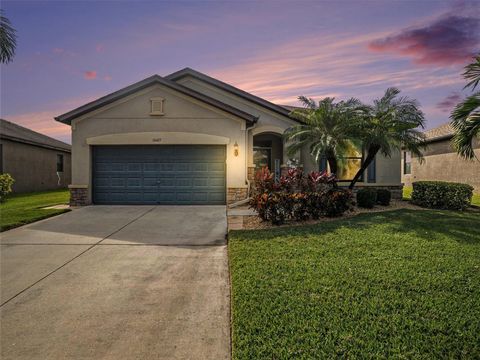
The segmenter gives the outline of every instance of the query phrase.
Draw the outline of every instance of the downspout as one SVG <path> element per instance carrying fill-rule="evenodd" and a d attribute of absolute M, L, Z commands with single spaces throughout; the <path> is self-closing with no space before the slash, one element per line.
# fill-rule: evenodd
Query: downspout
<path fill-rule="evenodd" d="M 245 130 L 245 142 L 246 146 L 245 155 L 246 153 L 245 160 L 245 178 L 247 186 L 247 199 L 250 198 L 251 184 L 248 178 L 248 152 L 249 146 L 248 142 L 249 138 L 248 133 L 249 135 L 249 130 L 251 130 L 256 127 L 256 123 L 254 123 L 251 127 L 247 127 Z"/>

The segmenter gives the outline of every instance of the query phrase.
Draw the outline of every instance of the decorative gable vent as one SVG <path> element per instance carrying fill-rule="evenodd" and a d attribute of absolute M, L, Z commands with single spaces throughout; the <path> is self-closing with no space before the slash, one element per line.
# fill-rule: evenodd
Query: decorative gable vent
<path fill-rule="evenodd" d="M 151 108 L 150 115 L 152 115 L 159 116 L 164 115 L 164 100 L 166 99 L 159 97 L 154 97 L 150 99 L 151 104 Z"/>

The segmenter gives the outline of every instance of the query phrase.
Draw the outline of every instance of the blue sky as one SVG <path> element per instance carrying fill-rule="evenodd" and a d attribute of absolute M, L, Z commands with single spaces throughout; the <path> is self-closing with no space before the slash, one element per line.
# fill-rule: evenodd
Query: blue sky
<path fill-rule="evenodd" d="M 471 56 L 480 50 L 480 9 L 478 2 L 424 1 L 336 1 L 332 2 L 288 1 L 162 1 L 58 1 L 54 2 L 2 1 L 2 7 L 18 32 L 18 48 L 13 62 L 1 67 L 1 117 L 68 142 L 71 129 L 54 121 L 53 117 L 153 74 L 165 75 L 188 66 L 279 104 L 295 104 L 299 94 L 319 99 L 328 95 L 341 99 L 355 96 L 366 102 L 381 96 L 387 87 L 396 86 L 406 95 L 419 100 L 426 115 L 428 128 L 445 123 L 453 105 L 465 95 L 461 73 Z"/>

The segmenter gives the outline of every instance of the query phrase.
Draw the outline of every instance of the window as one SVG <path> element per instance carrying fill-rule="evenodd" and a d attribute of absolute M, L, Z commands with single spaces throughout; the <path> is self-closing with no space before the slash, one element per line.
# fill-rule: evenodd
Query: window
<path fill-rule="evenodd" d="M 269 147 L 261 147 L 255 146 L 253 149 L 253 159 L 255 166 L 257 170 L 262 168 L 265 167 L 271 168 L 271 148 Z"/>
<path fill-rule="evenodd" d="M 64 170 L 64 162 L 63 155 L 61 154 L 57 154 L 57 163 L 56 168 L 57 166 L 57 172 L 63 172 Z"/>
<path fill-rule="evenodd" d="M 360 168 L 363 162 L 363 154 L 361 150 L 354 146 L 351 146 L 347 151 L 345 157 L 338 158 L 337 165 L 337 173 L 336 175 L 339 181 L 351 181 L 354 177 Z M 320 171 L 330 171 L 326 158 L 322 158 L 320 165 Z M 363 181 L 363 174 L 361 180 L 359 181 Z"/>
<path fill-rule="evenodd" d="M 407 151 L 405 151 L 404 154 L 404 170 L 403 168 L 404 174 L 411 174 L 411 153 Z"/>

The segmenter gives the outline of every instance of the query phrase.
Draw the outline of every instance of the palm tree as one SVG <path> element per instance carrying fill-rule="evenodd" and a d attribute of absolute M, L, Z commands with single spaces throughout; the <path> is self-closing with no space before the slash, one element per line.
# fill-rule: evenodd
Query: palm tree
<path fill-rule="evenodd" d="M 382 98 L 375 100 L 371 106 L 363 106 L 362 110 L 363 116 L 357 118 L 357 129 L 356 133 L 366 153 L 366 157 L 364 161 L 351 182 L 349 188 L 352 189 L 379 152 L 389 158 L 395 150 L 400 150 L 402 146 L 423 160 L 421 149 L 425 147 L 423 133 L 415 128 L 424 128 L 425 120 L 422 112 L 417 101 L 406 97 L 398 97 L 400 90 L 393 88 L 388 88 Z"/>
<path fill-rule="evenodd" d="M 480 137 L 480 91 L 477 91 L 468 97 L 454 108 L 450 116 L 451 120 L 451 125 L 454 130 L 454 134 L 452 141 L 454 147 L 458 154 L 467 159 L 472 159 L 476 157 L 473 148 L 473 143 L 474 139 Z M 463 75 L 469 81 L 464 88 L 471 87 L 473 91 L 480 82 L 480 53 L 473 63 L 466 66 Z"/>
<path fill-rule="evenodd" d="M 15 53 L 16 43 L 16 31 L 12 26 L 8 18 L 4 17 L 4 11 L 0 9 L 0 63 L 6 63 L 11 62 L 13 58 Z"/>
<path fill-rule="evenodd" d="M 286 129 L 284 136 L 288 140 L 293 141 L 287 148 L 288 155 L 293 155 L 305 146 L 309 146 L 310 153 L 318 164 L 323 156 L 325 157 L 329 165 L 331 173 L 336 174 L 337 172 L 339 158 L 352 146 L 352 123 L 351 119 L 355 116 L 357 107 L 361 105 L 360 101 L 353 98 L 347 101 L 343 101 L 335 103 L 333 98 L 325 98 L 317 103 L 312 99 L 300 95 L 299 100 L 304 105 L 304 109 L 297 109 L 291 112 L 291 116 L 303 123 Z"/>

